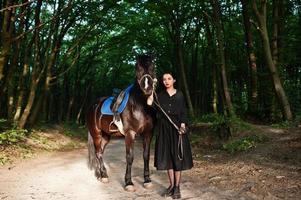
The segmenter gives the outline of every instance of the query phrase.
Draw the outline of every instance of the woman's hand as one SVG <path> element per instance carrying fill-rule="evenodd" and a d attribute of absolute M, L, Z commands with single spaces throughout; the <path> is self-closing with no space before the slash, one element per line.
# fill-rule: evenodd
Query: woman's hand
<path fill-rule="evenodd" d="M 181 123 L 180 128 L 184 128 L 185 130 L 186 126 L 185 123 Z"/>
<path fill-rule="evenodd" d="M 186 130 L 186 126 L 185 123 L 181 123 L 180 127 L 179 134 L 185 134 Z"/>

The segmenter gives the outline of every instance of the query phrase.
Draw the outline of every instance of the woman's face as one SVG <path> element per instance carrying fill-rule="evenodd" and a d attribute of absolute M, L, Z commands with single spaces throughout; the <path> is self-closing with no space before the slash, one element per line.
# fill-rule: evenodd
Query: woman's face
<path fill-rule="evenodd" d="M 166 73 L 168 74 L 164 74 L 163 77 L 163 83 L 166 88 L 170 88 L 174 86 L 175 79 L 171 76 L 173 75 Z"/>

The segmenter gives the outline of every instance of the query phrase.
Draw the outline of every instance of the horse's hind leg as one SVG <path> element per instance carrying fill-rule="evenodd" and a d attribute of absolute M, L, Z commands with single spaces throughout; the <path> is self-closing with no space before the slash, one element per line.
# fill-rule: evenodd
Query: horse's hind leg
<path fill-rule="evenodd" d="M 108 176 L 106 168 L 103 161 L 103 157 L 104 151 L 106 146 L 110 140 L 110 136 L 106 135 L 103 134 L 100 141 L 96 142 L 95 147 L 96 151 L 95 151 L 97 159 L 98 159 L 99 163 L 99 174 L 97 176 L 101 181 L 105 183 L 108 182 Z"/>
<path fill-rule="evenodd" d="M 108 182 L 108 176 L 103 160 L 103 155 L 105 148 L 108 143 L 110 139 L 110 136 L 104 135 L 103 135 L 101 131 L 98 133 L 90 134 L 89 143 L 89 156 L 89 160 L 92 161 L 90 165 L 95 169 L 95 176 L 103 182 Z M 95 158 L 95 162 L 93 162 L 93 157 Z M 92 135 L 93 135 L 93 141 L 92 139 Z M 94 147 L 90 147 L 91 145 Z M 92 150 L 90 149 L 94 149 L 94 151 Z"/>
<path fill-rule="evenodd" d="M 143 186 L 146 188 L 150 188 L 152 185 L 150 177 L 149 163 L 150 157 L 150 150 L 151 136 L 151 132 L 146 132 L 143 136 L 143 150 L 144 168 L 144 182 Z"/>

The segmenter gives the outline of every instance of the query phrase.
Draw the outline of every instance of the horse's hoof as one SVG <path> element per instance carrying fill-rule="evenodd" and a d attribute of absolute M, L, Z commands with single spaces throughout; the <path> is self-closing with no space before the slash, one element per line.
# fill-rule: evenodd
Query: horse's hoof
<path fill-rule="evenodd" d="M 108 183 L 109 181 L 109 179 L 107 178 L 101 178 L 101 182 L 104 183 Z"/>
<path fill-rule="evenodd" d="M 146 182 L 148 183 L 143 183 L 143 187 L 147 189 L 153 188 L 151 187 L 153 186 L 152 182 Z"/>
<path fill-rule="evenodd" d="M 125 185 L 125 190 L 129 192 L 134 192 L 135 190 L 135 189 L 134 185 L 127 185 L 126 187 Z"/>

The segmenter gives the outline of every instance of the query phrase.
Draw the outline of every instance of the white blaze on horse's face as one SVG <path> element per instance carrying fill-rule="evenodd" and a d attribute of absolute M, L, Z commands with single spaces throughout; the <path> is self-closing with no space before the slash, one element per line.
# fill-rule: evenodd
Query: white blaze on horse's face
<path fill-rule="evenodd" d="M 149 86 L 148 81 L 149 81 L 147 77 L 146 76 L 144 84 L 145 86 L 144 88 L 146 91 Z"/>
<path fill-rule="evenodd" d="M 144 95 L 148 96 L 151 95 L 154 85 L 153 78 L 152 76 L 148 74 L 144 74 L 141 78 L 139 78 L 138 82 L 141 89 L 143 91 Z"/>

